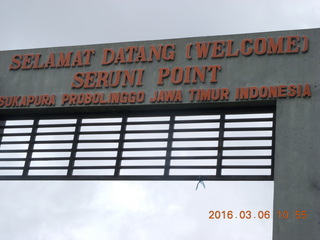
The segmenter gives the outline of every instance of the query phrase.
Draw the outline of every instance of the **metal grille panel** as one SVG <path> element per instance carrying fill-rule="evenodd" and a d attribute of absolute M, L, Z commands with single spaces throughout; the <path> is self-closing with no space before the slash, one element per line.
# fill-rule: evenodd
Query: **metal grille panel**
<path fill-rule="evenodd" d="M 127 113 L 118 115 L 54 119 L 39 118 L 23 120 L 5 120 L 1 129 L 0 164 L 0 180 L 172 180 L 273 180 L 274 132 L 274 110 L 267 111 L 238 112 L 226 111 L 215 112 L 208 110 L 189 112 L 167 113 L 131 114 Z"/>

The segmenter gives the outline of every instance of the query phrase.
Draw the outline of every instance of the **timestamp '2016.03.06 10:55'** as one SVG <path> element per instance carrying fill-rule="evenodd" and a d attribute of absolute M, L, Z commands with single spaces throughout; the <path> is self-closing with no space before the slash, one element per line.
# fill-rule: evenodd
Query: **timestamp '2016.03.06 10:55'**
<path fill-rule="evenodd" d="M 245 210 L 239 211 L 215 211 L 211 210 L 210 212 L 209 210 L 209 216 L 208 218 L 213 220 L 218 219 L 272 219 L 271 212 L 269 211 L 255 211 L 257 212 L 251 211 L 243 211 Z M 287 211 L 276 211 L 278 219 L 294 219 L 292 218 L 299 219 L 306 219 L 308 216 L 307 211 L 291 211 L 293 212 Z"/>

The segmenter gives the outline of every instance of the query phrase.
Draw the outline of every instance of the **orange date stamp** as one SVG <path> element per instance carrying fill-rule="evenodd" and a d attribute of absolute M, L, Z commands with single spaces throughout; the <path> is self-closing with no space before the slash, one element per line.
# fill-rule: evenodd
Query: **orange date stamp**
<path fill-rule="evenodd" d="M 209 211 L 209 219 L 269 219 L 271 218 L 271 214 L 270 211 L 259 211 L 255 212 L 251 211 L 243 211 L 245 210 L 239 211 L 211 211 L 213 210 Z"/>
<path fill-rule="evenodd" d="M 271 213 L 270 211 L 249 211 L 245 210 L 239 211 L 215 211 L 211 210 L 210 212 L 209 210 L 209 216 L 208 218 L 213 220 L 218 219 L 270 219 L 272 218 Z M 276 211 L 278 219 L 304 219 L 308 218 L 308 216 L 307 211 Z"/>

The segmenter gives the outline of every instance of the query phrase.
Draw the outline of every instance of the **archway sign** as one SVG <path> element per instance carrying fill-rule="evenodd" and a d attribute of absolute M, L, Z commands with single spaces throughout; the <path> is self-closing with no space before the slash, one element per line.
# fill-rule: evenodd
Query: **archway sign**
<path fill-rule="evenodd" d="M 257 180 L 274 180 L 274 239 L 318 239 L 320 235 L 320 156 L 319 99 L 320 53 L 319 29 L 164 40 L 22 50 L 0 52 L 0 108 L 1 124 L 0 179 L 5 180 Z"/>

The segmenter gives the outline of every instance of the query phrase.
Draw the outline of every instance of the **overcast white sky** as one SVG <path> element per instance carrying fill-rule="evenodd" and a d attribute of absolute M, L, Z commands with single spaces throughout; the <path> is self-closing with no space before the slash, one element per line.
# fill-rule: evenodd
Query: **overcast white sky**
<path fill-rule="evenodd" d="M 206 189 L 195 190 L 196 182 L 50 182 L 0 182 L 0 239 L 17 240 L 101 240 L 107 239 L 118 240 L 169 239 L 182 240 L 188 239 L 255 240 L 271 240 L 272 220 L 208 220 L 210 210 L 230 210 L 234 211 L 247 210 L 255 211 L 264 210 L 272 211 L 273 182 L 206 182 Z M 218 35 L 312 28 L 317 28 L 320 24 L 320 2 L 316 0 L 192 0 L 89 0 L 57 0 L 53 1 L 39 0 L 0 0 L 0 50 L 6 50 L 119 42 Z"/>

